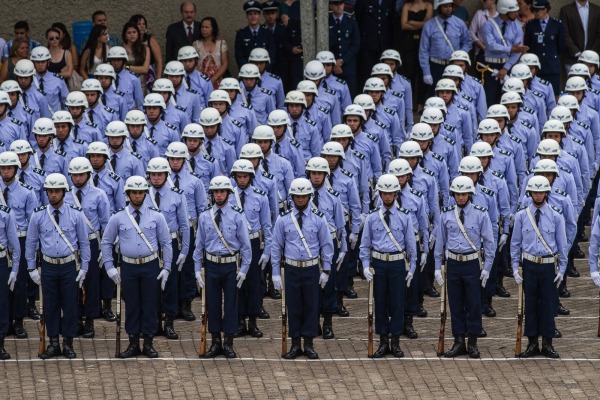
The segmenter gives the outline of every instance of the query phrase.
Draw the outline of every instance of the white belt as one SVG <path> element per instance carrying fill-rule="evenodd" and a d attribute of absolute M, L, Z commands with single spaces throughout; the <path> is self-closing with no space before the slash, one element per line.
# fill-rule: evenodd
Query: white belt
<path fill-rule="evenodd" d="M 405 256 L 405 253 L 403 252 L 395 254 L 389 253 L 383 253 L 372 250 L 372 257 L 375 259 L 383 261 L 395 261 L 404 260 Z"/>
<path fill-rule="evenodd" d="M 93 232 L 88 235 L 88 239 L 90 240 L 97 239 L 99 235 L 98 236 L 98 232 Z"/>
<path fill-rule="evenodd" d="M 7 254 L 7 251 L 6 250 L 2 250 L 1 252 L 0 250 L 0 258 L 4 258 Z"/>
<path fill-rule="evenodd" d="M 474 260 L 479 258 L 479 254 L 478 252 L 474 252 L 470 254 L 465 254 L 467 255 L 453 253 L 449 251 L 448 250 L 447 255 L 448 258 L 456 261 L 463 262 Z"/>
<path fill-rule="evenodd" d="M 68 256 L 63 258 L 54 258 L 43 255 L 43 260 L 50 264 L 56 265 L 61 264 L 65 264 L 75 260 L 75 256 L 76 255 L 72 254 Z"/>
<path fill-rule="evenodd" d="M 237 261 L 237 257 L 235 255 L 233 256 L 221 256 L 215 255 L 208 253 L 206 253 L 206 258 L 207 260 L 215 263 L 222 264 L 232 263 Z"/>
<path fill-rule="evenodd" d="M 262 230 L 259 230 L 255 232 L 249 234 L 249 238 L 250 240 L 255 239 L 260 237 L 262 233 Z"/>
<path fill-rule="evenodd" d="M 304 261 L 300 261 L 289 259 L 290 258 L 285 258 L 285 264 L 287 264 L 291 266 L 301 268 L 310 267 L 318 264 L 319 260 L 319 258 L 314 258 L 310 260 Z"/>
<path fill-rule="evenodd" d="M 448 65 L 449 63 L 449 61 L 448 60 L 440 59 L 432 57 L 429 58 L 430 62 L 431 62 L 442 65 Z"/>
<path fill-rule="evenodd" d="M 526 253 L 522 253 L 522 255 L 523 259 L 539 264 L 552 264 L 556 261 L 554 257 L 540 257 L 536 256 Z"/>
<path fill-rule="evenodd" d="M 130 264 L 134 264 L 138 265 L 147 263 L 156 259 L 159 256 L 155 253 L 152 254 L 146 257 L 138 258 L 132 258 L 124 256 L 122 256 L 123 261 Z"/>
<path fill-rule="evenodd" d="M 502 64 L 506 62 L 507 60 L 507 58 L 487 58 L 486 56 L 485 61 L 489 63 Z"/>
<path fill-rule="evenodd" d="M 27 236 L 27 231 L 18 231 L 18 237 L 23 237 Z"/>
<path fill-rule="evenodd" d="M 349 221 L 349 214 L 348 212 L 344 212 L 344 219 L 347 224 Z"/>
<path fill-rule="evenodd" d="M 171 232 L 170 235 L 172 239 L 177 239 L 178 235 L 178 232 Z"/>

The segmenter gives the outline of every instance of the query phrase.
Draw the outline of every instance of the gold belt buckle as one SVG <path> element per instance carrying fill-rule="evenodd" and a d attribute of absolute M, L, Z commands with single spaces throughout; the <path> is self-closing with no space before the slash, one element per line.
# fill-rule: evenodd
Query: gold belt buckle
<path fill-rule="evenodd" d="M 390 259 L 390 255 L 389 253 L 385 253 L 385 261 L 388 261 L 389 263 Z"/>

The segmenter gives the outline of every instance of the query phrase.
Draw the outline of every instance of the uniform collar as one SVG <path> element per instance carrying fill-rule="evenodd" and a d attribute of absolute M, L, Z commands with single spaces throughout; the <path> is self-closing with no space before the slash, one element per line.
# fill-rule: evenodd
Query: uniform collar
<path fill-rule="evenodd" d="M 67 203 L 63 201 L 63 204 L 58 208 L 59 214 L 65 214 L 66 208 L 68 207 Z M 54 206 L 48 205 L 49 208 L 50 206 L 50 213 L 53 214 L 54 214 L 55 210 L 58 210 L 53 207 Z"/>
<path fill-rule="evenodd" d="M 73 194 L 76 194 L 78 190 L 82 190 L 80 191 L 84 194 L 87 194 L 90 190 L 89 179 L 88 182 L 82 188 L 78 188 L 75 186 L 72 187 Z"/>
<path fill-rule="evenodd" d="M 462 208 L 462 211 L 463 209 L 465 213 L 467 213 L 472 209 L 473 205 L 472 201 L 469 201 L 466 206 Z M 460 214 L 460 212 L 461 208 L 458 205 L 456 206 Z"/>
<path fill-rule="evenodd" d="M 296 218 L 300 215 L 298 214 L 302 214 L 303 217 L 308 216 L 310 212 L 310 204 L 302 211 L 298 210 L 294 205 L 293 209 L 293 213 Z"/>
<path fill-rule="evenodd" d="M 147 207 L 144 203 L 137 212 L 138 211 L 140 215 L 142 215 L 146 212 L 147 208 Z M 136 209 L 130 204 L 126 206 L 129 210 L 132 216 L 134 216 L 136 211 Z"/>

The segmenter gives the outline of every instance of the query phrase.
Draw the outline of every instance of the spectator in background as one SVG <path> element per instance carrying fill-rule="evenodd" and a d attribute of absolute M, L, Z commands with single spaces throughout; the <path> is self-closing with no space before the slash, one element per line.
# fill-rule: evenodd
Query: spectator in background
<path fill-rule="evenodd" d="M 218 89 L 219 83 L 228 69 L 228 47 L 225 39 L 219 36 L 219 28 L 216 20 L 211 17 L 206 17 L 200 21 L 200 29 L 201 39 L 193 42 L 193 46 L 199 55 L 198 70 L 210 78 L 214 89 Z"/>
<path fill-rule="evenodd" d="M 257 1 L 251 0 L 244 3 L 243 8 L 248 24 L 247 26 L 238 30 L 235 39 L 235 57 L 238 68 L 241 68 L 244 64 L 248 63 L 248 59 L 251 51 L 256 47 L 265 48 L 269 53 L 270 60 L 275 60 L 275 44 L 272 32 L 260 26 L 260 18 L 262 10 L 262 4 Z"/>
<path fill-rule="evenodd" d="M 101 10 L 96 10 L 92 15 L 92 20 L 93 26 L 99 25 L 104 26 L 107 30 L 107 35 L 108 33 L 108 25 L 107 14 Z M 119 40 L 117 36 L 109 34 L 108 37 L 108 46 L 111 47 L 119 45 Z"/>
<path fill-rule="evenodd" d="M 482 9 L 477 10 L 469 26 L 469 32 L 473 41 L 474 53 L 474 58 L 476 62 L 484 62 L 483 50 L 485 50 L 485 44 L 483 40 L 483 26 L 488 19 L 494 18 L 498 15 L 497 8 L 497 0 L 480 0 L 482 5 Z"/>
<path fill-rule="evenodd" d="M 263 15 L 265 23 L 261 26 L 272 32 L 274 38 L 276 59 L 271 60 L 271 72 L 281 78 L 284 86 L 285 87 L 288 81 L 288 66 L 287 58 L 285 53 L 284 46 L 286 35 L 286 27 L 278 22 L 279 16 L 278 11 L 280 7 L 279 1 L 269 0 L 263 3 Z"/>
<path fill-rule="evenodd" d="M 560 13 L 560 19 L 565 26 L 566 34 L 565 38 L 566 50 L 564 54 L 565 69 L 568 72 L 572 64 L 577 62 L 577 59 L 584 50 L 592 50 L 600 54 L 600 6 L 593 4 L 587 0 L 577 0 L 561 8 Z"/>
<path fill-rule="evenodd" d="M 334 54 L 336 61 L 333 71 L 334 76 L 345 79 L 352 97 L 356 96 L 359 92 L 357 90 L 357 80 L 356 59 L 360 46 L 360 34 L 358 25 L 356 21 L 344 12 L 344 4 L 342 0 L 329 0 L 329 5 L 332 12 L 329 15 L 329 50 Z"/>
<path fill-rule="evenodd" d="M 280 6 L 279 11 L 280 16 L 282 24 L 288 25 L 290 19 L 297 21 L 301 20 L 300 19 L 299 2 L 296 0 L 284 0 Z"/>
<path fill-rule="evenodd" d="M 47 47 L 50 53 L 51 57 L 48 67 L 48 71 L 59 75 L 65 80 L 71 77 L 74 68 L 72 55 L 69 49 L 65 50 L 61 44 L 60 37 L 60 31 L 56 28 L 49 28 L 46 32 L 46 38 L 48 42 Z"/>
<path fill-rule="evenodd" d="M 463 0 L 454 0 L 453 3 L 453 15 L 457 17 L 466 22 L 468 22 L 469 16 L 467 9 L 461 4 L 463 4 Z"/>
<path fill-rule="evenodd" d="M 77 70 L 79 65 L 79 58 L 77 48 L 73 42 L 68 30 L 65 25 L 61 22 L 54 22 L 51 27 L 58 30 L 60 34 L 60 43 L 63 49 L 69 51 L 71 56 L 74 71 Z"/>
<path fill-rule="evenodd" d="M 163 69 L 163 60 L 161 48 L 159 43 L 155 37 L 148 33 L 148 26 L 146 18 L 140 14 L 136 14 L 131 17 L 129 21 L 137 24 L 142 39 L 142 43 L 150 49 L 150 66 L 145 78 L 147 87 L 151 87 L 154 80 L 162 77 Z"/>
<path fill-rule="evenodd" d="M 129 22 L 124 25 L 122 32 L 122 39 L 123 47 L 127 51 L 129 70 L 139 78 L 144 92 L 146 91 L 146 75 L 148 72 L 150 65 L 151 51 L 149 47 L 142 42 L 142 38 L 136 22 Z"/>
<path fill-rule="evenodd" d="M 8 79 L 17 81 L 16 75 L 14 75 L 14 68 L 16 64 L 19 60 L 25 59 L 29 59 L 30 50 L 29 46 L 30 42 L 27 38 L 23 37 L 18 37 L 12 41 L 11 51 L 8 58 L 2 62 L 2 66 L 0 70 L 0 83 Z"/>
<path fill-rule="evenodd" d="M 194 3 L 188 2 L 181 3 L 180 9 L 182 20 L 168 26 L 166 33 L 166 62 L 177 60 L 177 55 L 180 48 L 184 46 L 191 45 L 196 40 L 200 40 L 200 23 L 195 20 L 196 16 L 196 7 Z"/>
<path fill-rule="evenodd" d="M 519 9 L 520 9 L 518 13 L 518 19 L 522 24 L 523 25 L 529 21 L 535 18 L 534 14 L 531 10 L 531 5 L 532 7 L 533 0 L 518 0 Z"/>
<path fill-rule="evenodd" d="M 14 31 L 15 39 L 10 41 L 4 46 L 2 56 L 2 62 L 9 58 L 13 44 L 17 38 L 24 38 L 28 41 L 29 47 L 29 51 L 34 48 L 41 45 L 40 43 L 30 38 L 29 37 L 29 24 L 25 21 L 17 21 L 14 26 Z"/>
<path fill-rule="evenodd" d="M 103 25 L 95 25 L 92 29 L 85 47 L 81 54 L 79 69 L 78 71 L 83 79 L 93 78 L 93 73 L 98 65 L 107 62 L 107 53 L 109 48 L 108 43 L 109 37 L 107 28 Z"/>

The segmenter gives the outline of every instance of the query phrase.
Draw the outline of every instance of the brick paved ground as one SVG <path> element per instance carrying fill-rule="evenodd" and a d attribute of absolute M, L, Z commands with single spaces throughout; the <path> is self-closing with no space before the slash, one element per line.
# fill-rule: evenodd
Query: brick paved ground
<path fill-rule="evenodd" d="M 162 359 L 114 360 L 114 324 L 98 321 L 96 325 L 97 339 L 75 339 L 76 360 L 59 359 L 43 361 L 37 358 L 38 335 L 35 323 L 27 319 L 26 326 L 32 338 L 25 340 L 7 339 L 6 348 L 14 357 L 0 366 L 0 386 L 4 388 L 1 399 L 63 398 L 67 399 L 98 398 L 141 399 L 200 398 L 302 398 L 306 399 L 325 398 L 451 398 L 600 398 L 600 384 L 597 370 L 600 365 L 600 339 L 596 337 L 598 309 L 597 291 L 589 278 L 585 259 L 576 262 L 583 276 L 568 282 L 573 298 L 563 300 L 563 304 L 571 310 L 571 316 L 557 318 L 558 327 L 565 337 L 554 341 L 561 360 L 534 359 L 530 360 L 514 359 L 514 338 L 516 326 L 516 287 L 512 279 L 505 279 L 506 285 L 514 297 L 494 300 L 498 318 L 484 318 L 484 326 L 490 336 L 479 341 L 482 360 L 458 359 L 454 360 L 438 359 L 435 354 L 439 324 L 439 299 L 426 298 L 426 305 L 430 318 L 414 318 L 419 339 L 409 341 L 402 338 L 401 345 L 406 355 L 404 359 L 369 360 L 366 356 L 366 282 L 356 284 L 360 299 L 346 301 L 351 317 L 334 319 L 335 340 L 315 339 L 315 346 L 322 360 L 316 361 L 280 361 L 280 334 L 279 303 L 269 299 L 264 302 L 273 319 L 258 322 L 266 337 L 259 339 L 236 339 L 234 343 L 241 360 L 200 360 L 197 355 L 200 322 L 175 322 L 182 340 L 173 342 L 159 337 L 155 342 Z M 198 311 L 200 302 L 194 301 L 194 312 Z M 452 343 L 448 333 L 446 343 L 447 349 Z M 124 334 L 123 349 L 127 345 Z"/>

